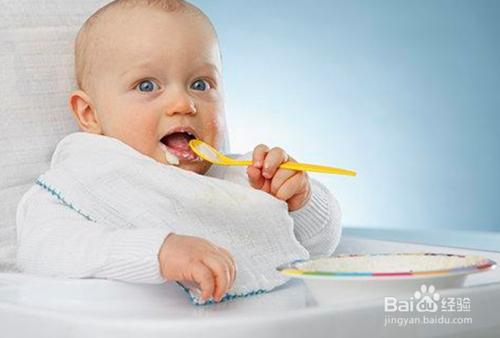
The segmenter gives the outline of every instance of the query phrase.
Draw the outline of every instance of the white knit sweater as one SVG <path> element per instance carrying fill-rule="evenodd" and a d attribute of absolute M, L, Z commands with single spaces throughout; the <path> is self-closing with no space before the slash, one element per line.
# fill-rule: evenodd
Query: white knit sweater
<path fill-rule="evenodd" d="M 105 278 L 130 282 L 161 283 L 165 281 L 160 274 L 158 252 L 166 236 L 171 232 L 167 229 L 148 228 L 130 229 L 122 229 L 89 221 L 60 202 L 38 185 L 34 185 L 20 200 L 17 210 L 17 226 L 18 244 L 17 265 L 20 270 L 28 273 L 73 278 Z M 289 213 L 294 221 L 294 233 L 297 239 L 309 252 L 311 256 L 324 255 L 331 255 L 339 241 L 341 233 L 339 205 L 327 188 L 316 180 L 311 179 L 312 194 L 308 203 L 300 209 Z M 232 181 L 250 187 L 245 167 L 237 171 L 226 171 L 225 167 L 213 166 L 205 175 Z M 251 152 L 239 158 L 251 158 Z M 26 219 L 37 221 L 25 222 Z"/>

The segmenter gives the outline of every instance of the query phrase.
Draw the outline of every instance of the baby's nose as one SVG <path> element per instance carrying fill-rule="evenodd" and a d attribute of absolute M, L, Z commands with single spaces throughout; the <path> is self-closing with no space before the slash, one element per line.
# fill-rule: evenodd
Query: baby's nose
<path fill-rule="evenodd" d="M 168 101 L 169 101 L 166 108 L 166 114 L 170 115 L 179 114 L 196 114 L 196 106 L 193 99 L 187 92 L 183 91 L 176 91 L 176 93 L 172 93 Z"/>

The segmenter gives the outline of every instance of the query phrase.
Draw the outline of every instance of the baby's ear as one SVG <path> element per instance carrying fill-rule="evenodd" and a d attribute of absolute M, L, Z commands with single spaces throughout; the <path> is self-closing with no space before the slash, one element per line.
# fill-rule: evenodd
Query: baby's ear
<path fill-rule="evenodd" d="M 95 109 L 90 98 L 84 91 L 80 90 L 76 90 L 71 93 L 69 97 L 69 105 L 74 117 L 77 121 L 81 130 L 84 131 L 97 134 L 102 134 L 102 130 L 96 117 Z"/>

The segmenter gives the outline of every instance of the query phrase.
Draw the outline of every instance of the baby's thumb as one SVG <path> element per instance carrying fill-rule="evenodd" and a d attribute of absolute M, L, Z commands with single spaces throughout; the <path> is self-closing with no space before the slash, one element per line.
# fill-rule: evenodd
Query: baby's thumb
<path fill-rule="evenodd" d="M 265 182 L 265 178 L 261 175 L 261 171 L 260 169 L 253 166 L 248 166 L 247 169 L 247 173 L 249 178 L 249 182 L 252 187 L 256 189 L 261 189 L 263 186 Z"/>

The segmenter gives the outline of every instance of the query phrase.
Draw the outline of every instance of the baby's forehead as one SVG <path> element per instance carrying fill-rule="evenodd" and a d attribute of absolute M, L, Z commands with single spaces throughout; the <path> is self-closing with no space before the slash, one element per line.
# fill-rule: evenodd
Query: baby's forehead
<path fill-rule="evenodd" d="M 91 26 L 89 30 L 89 38 L 101 43 L 102 47 L 115 45 L 119 43 L 139 43 L 143 44 L 152 43 L 156 43 L 167 40 L 178 39 L 184 39 L 200 37 L 208 38 L 216 35 L 213 27 L 207 17 L 197 12 L 191 11 L 168 11 L 153 7 L 142 6 L 131 8 L 113 8 L 102 14 Z"/>
<path fill-rule="evenodd" d="M 114 8 L 102 13 L 84 29 L 80 33 L 77 42 L 76 55 L 80 54 L 81 58 L 80 63 L 86 65 L 85 67 L 93 76 L 89 77 L 88 81 L 100 73 L 94 68 L 111 67 L 115 68 L 128 66 L 132 63 L 136 63 L 146 58 L 153 60 L 169 55 L 177 55 L 181 53 L 186 53 L 185 48 L 190 49 L 191 54 L 195 54 L 199 57 L 211 57 L 214 53 L 213 48 L 216 44 L 217 58 L 219 53 L 215 31 L 206 17 L 189 11 L 167 11 L 157 8 L 140 7 L 136 8 Z M 84 78 L 87 74 L 78 74 L 78 64 L 77 66 L 77 74 Z"/>
<path fill-rule="evenodd" d="M 103 59 L 110 61 L 112 65 L 128 66 L 132 63 L 169 63 L 175 60 L 192 61 L 208 61 L 218 57 L 218 45 L 216 39 L 212 36 L 207 35 L 206 23 L 200 22 L 196 25 L 181 18 L 170 18 L 173 20 L 163 20 L 149 16 L 146 23 L 136 18 L 129 21 L 132 25 L 126 25 L 122 27 L 116 26 L 107 37 L 107 41 L 101 43 Z M 136 28 L 134 24 L 140 27 Z"/>

